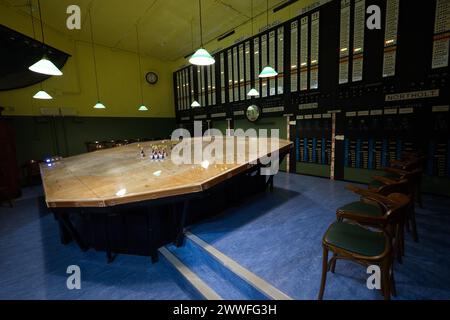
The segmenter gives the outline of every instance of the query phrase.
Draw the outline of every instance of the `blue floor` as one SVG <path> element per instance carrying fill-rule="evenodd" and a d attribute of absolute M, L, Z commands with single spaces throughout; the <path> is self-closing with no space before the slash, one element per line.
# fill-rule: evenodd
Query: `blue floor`
<path fill-rule="evenodd" d="M 91 250 L 84 253 L 74 244 L 64 246 L 60 243 L 57 224 L 51 214 L 39 215 L 37 195 L 41 194 L 41 190 L 26 189 L 26 194 L 23 198 L 15 202 L 13 209 L 0 207 L 0 299 L 98 299 L 102 300 L 113 299 L 141 300 L 148 299 L 172 300 L 201 299 L 200 295 L 193 290 L 169 264 L 162 257 L 159 263 L 152 265 L 149 258 L 143 257 L 119 255 L 113 264 L 106 264 L 105 254 Z M 66 270 L 69 265 L 78 265 L 81 270 L 81 290 L 68 290 L 66 286 L 67 275 Z"/>
<path fill-rule="evenodd" d="M 325 179 L 280 173 L 275 179 L 275 188 L 274 193 L 256 196 L 237 208 L 229 210 L 220 216 L 192 227 L 191 232 L 195 234 L 245 267 L 295 299 L 316 299 L 320 285 L 322 254 L 321 239 L 327 228 L 335 219 L 336 208 L 346 203 L 358 200 L 357 196 L 344 188 L 347 182 L 335 182 Z M 420 243 L 414 243 L 408 233 L 406 237 L 406 255 L 403 265 L 396 265 L 395 272 L 398 295 L 397 299 L 450 299 L 450 199 L 430 196 L 424 196 L 425 209 L 417 209 L 417 220 L 419 228 Z M 346 261 L 338 261 L 335 274 L 328 274 L 325 299 L 382 299 L 380 292 L 368 290 L 366 286 L 367 276 L 363 267 Z"/>
<path fill-rule="evenodd" d="M 106 265 L 104 253 L 92 251 L 82 253 L 75 245 L 63 246 L 59 241 L 57 226 L 51 214 L 40 216 L 37 197 L 42 191 L 38 189 L 27 189 L 23 199 L 16 201 L 14 209 L 0 208 L 0 299 L 199 299 L 200 297 L 163 258 L 155 266 L 150 263 L 149 258 L 120 255 L 112 265 Z M 316 299 L 319 287 L 322 257 L 321 240 L 326 229 L 335 219 L 335 210 L 339 206 L 359 198 L 344 188 L 347 183 L 330 181 L 326 179 L 280 173 L 275 179 L 275 192 L 258 195 L 216 217 L 191 227 L 189 230 L 248 269 L 295 299 Z M 430 196 L 424 196 L 425 209 L 417 209 L 420 243 L 414 243 L 408 233 L 406 237 L 406 255 L 403 265 L 395 265 L 398 299 L 450 299 L 450 199 Z M 367 289 L 365 284 L 367 276 L 361 266 L 339 260 L 335 274 L 329 274 L 325 295 L 325 299 L 381 299 L 381 293 Z M 80 265 L 82 272 L 82 290 L 69 291 L 66 287 L 66 267 L 73 264 Z M 204 266 L 195 266 L 195 253 L 183 252 L 193 269 L 204 270 Z M 211 274 L 218 271 L 211 265 Z M 224 288 L 232 285 L 224 283 Z M 232 295 L 228 298 L 240 298 Z"/>

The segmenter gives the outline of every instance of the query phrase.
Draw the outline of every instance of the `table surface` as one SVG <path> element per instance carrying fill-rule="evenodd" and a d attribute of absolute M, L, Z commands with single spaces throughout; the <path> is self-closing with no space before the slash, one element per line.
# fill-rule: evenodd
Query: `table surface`
<path fill-rule="evenodd" d="M 254 138 L 238 139 L 234 137 L 227 137 L 228 147 L 231 143 L 235 148 L 226 147 L 226 142 L 222 151 L 225 159 L 230 159 L 234 149 L 234 160 L 232 164 L 174 164 L 171 160 L 171 150 L 179 142 L 167 141 L 156 141 L 132 144 L 66 158 L 49 164 L 45 163 L 41 164 L 41 172 L 47 205 L 54 208 L 75 207 L 106 207 L 136 202 L 189 194 L 203 191 L 250 168 L 255 161 L 276 151 L 285 152 L 293 147 L 292 142 L 280 139 Z M 166 160 L 150 160 L 149 156 L 153 148 L 169 150 Z M 246 156 L 244 161 L 236 161 L 238 150 L 245 150 Z M 198 138 L 182 140 L 186 143 L 192 142 L 191 152 L 193 157 L 194 142 L 200 142 Z M 258 151 L 248 147 L 257 143 L 267 146 Z M 210 144 L 204 141 L 199 144 L 205 146 Z M 143 147 L 145 157 L 140 156 Z"/>

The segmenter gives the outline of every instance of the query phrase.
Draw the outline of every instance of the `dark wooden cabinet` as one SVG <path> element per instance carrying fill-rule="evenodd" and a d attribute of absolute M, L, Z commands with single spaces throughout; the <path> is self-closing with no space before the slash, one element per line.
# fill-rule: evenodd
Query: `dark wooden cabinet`
<path fill-rule="evenodd" d="M 8 120 L 0 118 L 0 201 L 9 201 L 20 196 L 20 186 L 19 171 L 17 163 L 15 141 L 12 127 L 8 121 Z"/>

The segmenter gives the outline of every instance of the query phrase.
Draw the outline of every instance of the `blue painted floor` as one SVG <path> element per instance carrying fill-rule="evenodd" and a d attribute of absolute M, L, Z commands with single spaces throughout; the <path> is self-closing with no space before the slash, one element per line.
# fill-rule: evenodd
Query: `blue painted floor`
<path fill-rule="evenodd" d="M 280 173 L 275 179 L 275 192 L 256 196 L 237 208 L 233 208 L 215 218 L 192 227 L 190 231 L 195 234 L 245 267 L 295 299 L 316 299 L 320 284 L 322 255 L 321 239 L 327 228 L 335 219 L 336 208 L 346 203 L 358 200 L 357 196 L 345 189 L 346 182 L 335 182 L 325 179 Z M 395 265 L 398 299 L 450 299 L 450 199 L 430 196 L 424 196 L 425 209 L 417 209 L 417 219 L 420 239 L 420 243 L 414 243 L 408 233 L 406 236 L 406 255 L 403 265 Z M 366 286 L 367 276 L 363 267 L 346 261 L 338 261 L 335 274 L 328 273 L 325 299 L 382 299 L 380 292 L 368 290 Z"/>
<path fill-rule="evenodd" d="M 23 198 L 15 202 L 13 209 L 2 207 L 0 211 L 0 299 L 93 299 L 97 300 L 122 299 L 142 300 L 147 299 L 174 300 L 197 299 L 201 298 L 161 256 L 159 263 L 152 265 L 149 258 L 133 256 L 119 255 L 113 264 L 106 264 L 105 254 L 91 250 L 84 253 L 74 244 L 64 246 L 60 243 L 57 224 L 51 214 L 39 215 L 37 195 L 43 194 L 40 188 L 26 190 Z M 66 270 L 69 265 L 78 265 L 81 269 L 81 290 L 68 290 L 66 286 L 67 275 Z"/>
<path fill-rule="evenodd" d="M 0 207 L 0 299 L 201 299 L 198 295 L 161 256 L 159 263 L 152 265 L 149 258 L 119 255 L 113 264 L 107 265 L 104 254 L 91 250 L 83 254 L 75 244 L 64 246 L 60 244 L 57 225 L 51 214 L 40 215 L 38 208 L 38 196 L 42 194 L 40 188 L 26 189 L 24 197 L 16 202 L 13 209 Z M 359 198 L 344 188 L 347 183 L 330 181 L 325 179 L 280 173 L 275 179 L 275 190 L 254 197 L 216 217 L 191 227 L 190 231 L 209 243 L 239 263 L 295 299 L 317 299 L 320 280 L 322 255 L 321 239 L 328 225 L 335 220 L 336 207 Z M 417 209 L 420 243 L 415 243 L 406 235 L 406 255 L 403 265 L 395 265 L 398 299 L 450 299 L 450 199 L 430 196 L 424 196 L 425 209 Z M 381 293 L 366 289 L 365 283 L 367 275 L 362 267 L 348 262 L 338 261 L 336 274 L 329 274 L 325 295 L 325 299 L 381 299 Z M 80 265 L 82 272 L 82 289 L 71 291 L 66 288 L 66 267 L 73 264 Z M 187 255 L 190 263 L 195 265 L 195 257 Z"/>

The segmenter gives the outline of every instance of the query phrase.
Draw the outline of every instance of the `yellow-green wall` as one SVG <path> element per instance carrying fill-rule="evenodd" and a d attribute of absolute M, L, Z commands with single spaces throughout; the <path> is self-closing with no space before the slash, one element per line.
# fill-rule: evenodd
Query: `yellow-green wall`
<path fill-rule="evenodd" d="M 70 39 L 67 35 L 50 28 L 44 28 L 47 44 L 72 55 L 63 69 L 64 76 L 58 77 L 53 77 L 42 83 L 44 89 L 53 96 L 55 100 L 45 101 L 32 99 L 33 95 L 40 89 L 39 85 L 37 85 L 22 89 L 0 92 L 0 105 L 6 107 L 5 115 L 18 116 L 40 115 L 40 107 L 64 107 L 76 109 L 79 116 L 123 117 L 174 117 L 172 70 L 173 64 L 148 57 L 142 57 L 142 66 L 143 74 L 139 76 L 138 57 L 136 53 L 96 46 L 96 52 L 101 100 L 107 107 L 107 110 L 96 110 L 91 107 L 97 102 L 94 69 L 91 44 Z M 0 22 L 10 28 L 32 37 L 33 35 L 30 17 L 0 4 Z M 159 76 L 159 82 L 153 86 L 148 85 L 144 78 L 145 71 L 155 71 Z M 141 103 L 139 81 L 142 81 L 144 89 L 144 103 L 151 108 L 148 112 L 141 112 L 137 110 Z"/>

